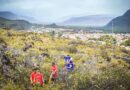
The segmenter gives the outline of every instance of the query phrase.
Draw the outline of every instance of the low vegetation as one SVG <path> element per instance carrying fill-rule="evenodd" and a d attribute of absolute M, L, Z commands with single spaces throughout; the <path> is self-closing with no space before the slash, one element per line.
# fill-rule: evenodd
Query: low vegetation
<path fill-rule="evenodd" d="M 53 34 L 48 33 L 38 34 L 40 33 L 28 32 L 21 31 L 7 30 L 1 29 L 0 32 L 0 72 L 1 70 L 0 77 L 0 86 L 1 90 L 56 90 L 130 90 L 130 69 L 129 71 L 130 65 L 129 66 L 130 56 L 130 51 L 129 51 L 124 48 L 110 42 L 112 42 L 116 40 L 112 37 L 104 36 L 99 39 L 99 41 L 103 41 L 107 43 L 105 44 L 92 43 L 88 42 L 79 40 L 74 40 L 56 37 L 54 37 L 54 32 L 51 33 Z M 44 74 L 45 84 L 42 88 L 38 86 L 34 87 L 30 84 L 30 79 L 29 79 L 31 71 L 32 71 L 34 63 L 39 63 L 41 72 Z M 51 66 L 51 62 L 55 62 L 59 69 L 59 76 L 58 80 L 56 84 L 48 83 L 50 73 Z M 64 74 L 64 55 L 66 55 L 69 54 L 73 59 L 75 66 L 75 70 L 67 74 Z M 42 55 L 41 59 L 38 55 Z"/>
<path fill-rule="evenodd" d="M 122 45 L 129 46 L 130 46 L 130 38 L 128 39 L 123 43 L 122 44 Z"/>

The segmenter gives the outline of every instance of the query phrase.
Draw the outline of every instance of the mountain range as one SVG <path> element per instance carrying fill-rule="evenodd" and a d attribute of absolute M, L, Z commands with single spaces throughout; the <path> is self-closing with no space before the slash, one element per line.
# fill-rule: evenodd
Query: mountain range
<path fill-rule="evenodd" d="M 18 16 L 11 12 L 6 11 L 2 11 L 1 13 L 0 11 L 0 17 L 7 19 L 14 20 L 20 18 Z"/>
<path fill-rule="evenodd" d="M 11 20 L 25 20 L 31 22 L 36 22 L 35 18 L 26 16 L 18 15 L 9 11 L 0 11 L 0 17 Z"/>
<path fill-rule="evenodd" d="M 92 15 L 88 16 L 84 16 L 78 17 L 73 17 L 66 20 L 59 24 L 64 25 L 77 26 L 97 26 L 95 27 L 100 26 L 104 26 L 105 25 L 114 18 L 113 16 L 105 15 Z"/>
<path fill-rule="evenodd" d="M 15 29 L 20 30 L 28 29 L 33 25 L 29 22 L 24 20 L 11 20 L 3 18 L 0 17 L 0 27 L 3 28 Z"/>
<path fill-rule="evenodd" d="M 128 10 L 124 15 L 117 17 L 112 20 L 106 25 L 103 27 L 105 30 L 106 31 L 111 32 L 113 26 L 113 31 L 116 33 L 130 33 L 130 10 Z"/>
<path fill-rule="evenodd" d="M 3 28 L 16 29 L 21 30 L 25 29 L 29 29 L 32 25 L 32 23 L 31 23 L 26 20 L 22 20 L 20 16 L 19 18 L 19 16 L 14 14 L 15 13 L 7 12 L 0 12 L 0 27 Z"/>
<path fill-rule="evenodd" d="M 117 17 L 113 19 L 113 17 L 106 15 L 95 15 L 87 16 L 77 17 L 73 17 L 58 24 L 58 25 L 62 25 L 77 26 L 90 26 L 92 27 L 97 26 L 102 28 L 100 29 L 102 29 L 106 32 L 111 32 L 112 30 L 112 25 L 113 27 L 113 31 L 116 33 L 130 33 L 130 11 L 129 9 L 126 13 L 121 16 Z M 4 27 L 9 28 L 22 30 L 24 29 L 28 29 L 33 25 L 35 24 L 30 23 L 30 19 L 32 19 L 27 17 L 22 17 L 11 12 L 6 11 L 4 12 L 0 12 L 0 27 L 2 28 L 6 28 Z M 51 25 L 47 25 L 47 27 L 53 27 L 51 26 L 57 27 L 59 27 L 53 24 Z M 29 20 L 26 19 L 28 18 Z"/>

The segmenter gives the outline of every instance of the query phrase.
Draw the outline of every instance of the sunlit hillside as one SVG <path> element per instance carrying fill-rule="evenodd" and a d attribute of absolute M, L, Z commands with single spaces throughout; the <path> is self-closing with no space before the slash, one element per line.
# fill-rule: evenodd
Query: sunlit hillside
<path fill-rule="evenodd" d="M 38 33 L 21 31 L 9 30 L 0 29 L 0 72 L 1 70 L 0 77 L 0 86 L 1 90 L 130 90 L 130 54 L 130 50 L 125 47 L 130 46 L 129 40 L 130 39 L 126 37 L 124 41 L 118 45 L 117 38 L 110 35 L 104 35 L 97 39 L 93 38 L 86 40 L 78 39 L 80 38 L 74 39 L 66 38 L 61 35 L 56 36 L 53 32 Z M 44 77 L 45 83 L 43 87 L 37 86 L 33 87 L 30 83 L 30 75 L 35 63 L 39 64 L 40 66 L 40 70 L 44 75 Z M 59 69 L 59 76 L 57 81 L 55 84 L 47 82 L 49 81 L 49 77 L 51 73 L 51 62 L 55 62 Z M 73 59 L 73 61 L 75 65 L 75 67 L 73 71 L 66 74 L 66 71 L 64 67 L 65 65 L 64 60 L 64 56 L 66 55 L 70 55 Z"/>

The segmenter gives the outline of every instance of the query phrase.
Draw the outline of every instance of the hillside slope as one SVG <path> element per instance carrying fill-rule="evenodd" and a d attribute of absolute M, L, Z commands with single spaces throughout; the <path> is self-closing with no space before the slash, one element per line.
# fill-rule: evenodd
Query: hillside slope
<path fill-rule="evenodd" d="M 30 22 L 23 20 L 11 20 L 3 18 L 0 17 L 0 27 L 3 28 L 16 29 L 21 30 L 25 29 L 29 29 L 32 25 Z"/>
<path fill-rule="evenodd" d="M 130 10 L 128 10 L 124 15 L 114 18 L 113 20 L 108 23 L 105 27 L 106 30 L 110 31 L 112 27 L 112 23 L 113 24 L 114 32 L 123 33 L 130 33 Z"/>
<path fill-rule="evenodd" d="M 130 90 L 130 72 L 129 68 L 130 64 L 125 62 L 123 59 L 123 57 L 127 58 L 129 62 L 130 60 L 130 51 L 126 50 L 125 48 L 121 47 L 118 45 L 114 45 L 110 42 L 112 42 L 114 38 L 111 36 L 103 36 L 98 40 L 95 39 L 95 42 L 83 41 L 77 38 L 76 40 L 67 38 L 58 38 L 54 37 L 49 33 L 41 33 L 41 34 L 33 32 L 20 32 L 12 30 L 6 31 L 8 30 L 0 29 L 0 73 L 0 86 L 1 90 L 56 90 L 109 90 Z M 30 82 L 30 77 L 29 77 L 31 73 L 34 68 L 38 68 L 38 72 L 40 72 L 45 75 L 44 76 L 45 85 L 42 88 L 42 86 L 38 84 L 34 87 Z M 51 74 L 51 63 L 55 61 L 57 68 L 58 66 L 59 75 L 57 80 L 55 83 L 51 82 L 48 82 Z M 74 70 L 72 71 L 67 72 L 66 69 L 66 64 L 64 60 L 64 55 L 70 55 L 73 59 L 74 65 Z M 102 44 L 96 42 L 101 41 L 107 42 L 105 43 L 107 44 Z M 38 64 L 38 66 L 35 65 Z"/>
<path fill-rule="evenodd" d="M 18 16 L 11 12 L 7 11 L 0 11 L 0 17 L 12 20 L 20 18 Z"/>
<path fill-rule="evenodd" d="M 106 24 L 111 20 L 114 18 L 107 15 L 89 15 L 91 16 L 87 16 L 75 17 L 71 18 L 67 20 L 62 23 L 64 25 L 68 25 L 81 26 L 102 26 Z"/>

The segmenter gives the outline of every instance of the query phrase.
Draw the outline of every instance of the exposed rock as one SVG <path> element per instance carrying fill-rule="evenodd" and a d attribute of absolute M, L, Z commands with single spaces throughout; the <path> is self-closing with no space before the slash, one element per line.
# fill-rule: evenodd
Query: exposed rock
<path fill-rule="evenodd" d="M 34 63 L 33 64 L 32 58 L 27 58 L 24 62 L 25 67 L 33 67 Z"/>
<path fill-rule="evenodd" d="M 42 61 L 43 60 L 43 56 L 41 55 L 39 55 L 38 58 L 39 61 Z"/>
<path fill-rule="evenodd" d="M 46 53 L 45 53 L 40 54 L 44 57 L 50 57 L 50 55 Z"/>
<path fill-rule="evenodd" d="M 26 44 L 25 42 L 25 48 L 24 46 L 23 51 L 25 51 L 25 52 L 30 48 L 33 46 L 30 44 Z"/>
<path fill-rule="evenodd" d="M 9 58 L 5 55 L 3 55 L 1 60 L 2 64 L 7 65 L 11 63 Z"/>
<path fill-rule="evenodd" d="M 5 63 L 2 67 L 2 72 L 5 77 L 12 78 L 13 74 L 12 76 L 13 73 L 10 65 L 6 65 Z"/>

